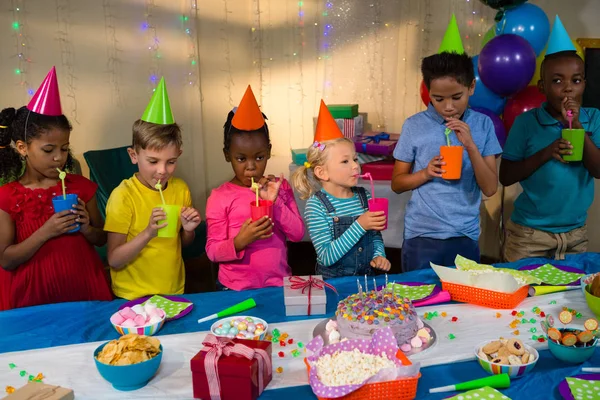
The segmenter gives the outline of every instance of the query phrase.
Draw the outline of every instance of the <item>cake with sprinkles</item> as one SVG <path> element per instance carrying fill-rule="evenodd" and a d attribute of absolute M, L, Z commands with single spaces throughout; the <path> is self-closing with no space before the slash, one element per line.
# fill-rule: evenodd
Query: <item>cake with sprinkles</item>
<path fill-rule="evenodd" d="M 391 327 L 399 346 L 411 343 L 411 339 L 415 338 L 422 324 L 411 301 L 407 298 L 403 298 L 392 293 L 380 290 L 376 291 L 362 292 L 352 295 L 339 302 L 336 313 L 337 328 L 341 337 L 351 339 L 370 339 L 373 333 L 382 327 Z"/>

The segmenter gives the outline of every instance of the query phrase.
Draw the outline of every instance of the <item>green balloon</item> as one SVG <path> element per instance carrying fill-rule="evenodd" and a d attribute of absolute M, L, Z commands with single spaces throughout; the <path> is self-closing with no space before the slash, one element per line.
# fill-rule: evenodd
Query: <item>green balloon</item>
<path fill-rule="evenodd" d="M 482 49 L 490 40 L 496 36 L 495 28 L 495 24 L 493 25 L 492 25 L 484 35 L 481 44 Z"/>

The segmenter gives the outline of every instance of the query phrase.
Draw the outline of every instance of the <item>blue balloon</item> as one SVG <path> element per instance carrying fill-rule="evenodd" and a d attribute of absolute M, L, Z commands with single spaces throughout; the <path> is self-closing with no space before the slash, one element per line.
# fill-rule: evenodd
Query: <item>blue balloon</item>
<path fill-rule="evenodd" d="M 485 108 L 492 111 L 497 115 L 501 115 L 507 100 L 499 96 L 486 87 L 481 81 L 478 69 L 478 62 L 479 56 L 474 56 L 472 59 L 474 67 L 475 76 L 476 82 L 474 94 L 469 98 L 469 105 L 474 108 Z"/>
<path fill-rule="evenodd" d="M 550 34 L 550 23 L 546 14 L 541 8 L 534 4 L 526 3 L 517 7 L 506 10 L 502 18 L 496 25 L 496 35 L 509 34 L 514 34 L 522 37 L 528 41 L 534 50 L 537 57 L 542 52 L 546 45 Z"/>
<path fill-rule="evenodd" d="M 498 95 L 505 97 L 511 96 L 525 88 L 531 80 L 535 71 L 536 65 L 536 57 L 533 49 L 527 40 L 519 36 L 511 34 L 503 34 L 492 39 L 486 44 L 479 55 L 478 62 L 478 68 L 481 80 L 488 88 Z"/>

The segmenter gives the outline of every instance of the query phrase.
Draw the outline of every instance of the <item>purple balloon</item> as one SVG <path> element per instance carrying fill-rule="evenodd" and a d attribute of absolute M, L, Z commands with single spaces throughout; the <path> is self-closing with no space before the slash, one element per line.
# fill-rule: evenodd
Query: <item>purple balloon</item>
<path fill-rule="evenodd" d="M 508 97 L 520 91 L 526 87 L 532 78 L 536 67 L 536 57 L 535 52 L 530 44 L 522 37 L 512 34 L 504 34 L 492 38 L 484 47 L 479 55 L 478 68 L 480 78 L 484 85 L 495 93 L 502 97 Z"/>
<path fill-rule="evenodd" d="M 471 107 L 472 110 L 479 112 L 490 117 L 494 125 L 494 130 L 501 148 L 503 148 L 506 141 L 506 130 L 504 126 L 503 121 L 492 111 L 485 108 L 477 107 Z"/>

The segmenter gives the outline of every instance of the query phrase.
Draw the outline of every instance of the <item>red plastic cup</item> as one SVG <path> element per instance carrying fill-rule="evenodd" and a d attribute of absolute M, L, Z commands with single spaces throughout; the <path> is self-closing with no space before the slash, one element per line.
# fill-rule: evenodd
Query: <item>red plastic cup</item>
<path fill-rule="evenodd" d="M 255 200 L 250 203 L 251 217 L 253 222 L 258 220 L 264 216 L 267 216 L 272 219 L 273 217 L 273 202 L 268 200 L 264 200 L 260 199 L 258 207 Z"/>
<path fill-rule="evenodd" d="M 377 212 L 382 211 L 385 213 L 386 221 L 385 220 L 384 230 L 387 229 L 388 225 L 388 211 L 389 207 L 388 200 L 387 198 L 373 198 L 369 200 L 368 201 L 368 205 L 369 211 L 373 212 Z"/>

